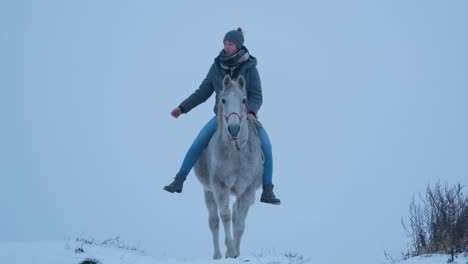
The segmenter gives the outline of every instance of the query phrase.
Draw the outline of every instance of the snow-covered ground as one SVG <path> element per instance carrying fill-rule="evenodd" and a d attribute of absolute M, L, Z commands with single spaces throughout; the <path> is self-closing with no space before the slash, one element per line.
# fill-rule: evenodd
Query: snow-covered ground
<path fill-rule="evenodd" d="M 422 255 L 424 256 L 420 256 L 409 259 L 398 263 L 399 264 L 447 264 L 450 257 L 446 255 Z M 468 264 L 468 254 L 462 254 L 457 256 L 456 257 L 454 261 L 453 264 Z"/>
<path fill-rule="evenodd" d="M 310 263 L 307 259 L 301 255 L 293 252 L 277 253 L 264 253 L 253 256 L 245 256 L 235 259 L 223 259 L 219 260 L 205 259 L 187 259 L 182 256 L 164 257 L 157 258 L 146 254 L 143 250 L 126 246 L 118 240 L 111 240 L 107 242 L 95 242 L 85 239 L 71 239 L 66 241 L 44 242 L 0 242 L 0 263 L 17 264 L 80 264 L 87 260 L 93 261 L 98 264 L 177 264 L 182 263 L 205 264 L 209 263 L 224 264 L 242 263 L 261 264 L 283 264 L 281 263 L 293 264 Z"/>
<path fill-rule="evenodd" d="M 179 256 L 155 258 L 146 254 L 143 250 L 126 246 L 117 239 L 100 242 L 84 239 L 70 239 L 66 241 L 46 242 L 0 242 L 0 263 L 17 264 L 76 264 L 87 263 L 108 264 L 183 264 L 187 263 L 200 264 L 207 264 L 211 263 L 222 264 L 247 263 L 252 264 L 299 264 L 312 263 L 307 257 L 297 253 L 291 252 L 274 253 L 270 252 L 249 256 L 245 256 L 235 259 L 223 259 L 219 260 L 203 259 L 185 259 Z M 400 264 L 446 264 L 449 257 L 445 255 L 430 255 L 413 258 L 398 263 Z M 468 254 L 458 256 L 455 260 L 454 264 L 468 264 Z M 366 263 L 345 263 L 348 264 L 368 264 Z"/>

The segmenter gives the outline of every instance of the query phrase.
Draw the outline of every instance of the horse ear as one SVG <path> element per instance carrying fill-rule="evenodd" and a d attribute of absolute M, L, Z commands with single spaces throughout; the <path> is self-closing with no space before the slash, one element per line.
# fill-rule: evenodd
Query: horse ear
<path fill-rule="evenodd" d="M 243 76 L 241 74 L 238 78 L 238 80 L 237 80 L 240 86 L 244 88 L 245 86 L 245 80 Z"/>
<path fill-rule="evenodd" d="M 230 84 L 232 80 L 231 79 L 229 75 L 226 75 L 223 80 L 223 84 L 224 88 L 228 87 Z"/>

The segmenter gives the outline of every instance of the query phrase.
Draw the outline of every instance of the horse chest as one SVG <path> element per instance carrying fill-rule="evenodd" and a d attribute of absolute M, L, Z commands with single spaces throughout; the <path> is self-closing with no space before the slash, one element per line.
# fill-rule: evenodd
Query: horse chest
<path fill-rule="evenodd" d="M 215 174 L 220 176 L 227 175 L 231 178 L 236 178 L 245 176 L 251 173 L 253 167 L 251 163 L 250 156 L 242 151 L 232 150 L 230 151 L 220 150 L 216 156 Z"/>

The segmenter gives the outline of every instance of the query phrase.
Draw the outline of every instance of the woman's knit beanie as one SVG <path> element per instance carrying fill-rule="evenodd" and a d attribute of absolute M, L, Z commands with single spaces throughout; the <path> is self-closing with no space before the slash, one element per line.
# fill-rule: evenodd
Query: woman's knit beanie
<path fill-rule="evenodd" d="M 243 33 L 241 28 L 240 27 L 236 30 L 232 30 L 226 33 L 223 42 L 225 41 L 229 41 L 235 44 L 238 49 L 241 49 L 244 43 L 244 38 Z"/>

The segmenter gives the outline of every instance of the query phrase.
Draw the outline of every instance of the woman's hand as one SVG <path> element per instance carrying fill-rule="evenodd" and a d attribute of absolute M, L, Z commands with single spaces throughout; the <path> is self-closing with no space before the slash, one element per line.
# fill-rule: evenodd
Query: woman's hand
<path fill-rule="evenodd" d="M 171 111 L 171 116 L 173 116 L 174 118 L 178 118 L 182 113 L 182 109 L 181 111 L 180 107 L 176 107 L 175 109 Z"/>
<path fill-rule="evenodd" d="M 255 115 L 251 114 L 253 113 L 248 113 L 247 118 L 253 122 L 256 122 L 256 118 Z"/>

